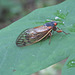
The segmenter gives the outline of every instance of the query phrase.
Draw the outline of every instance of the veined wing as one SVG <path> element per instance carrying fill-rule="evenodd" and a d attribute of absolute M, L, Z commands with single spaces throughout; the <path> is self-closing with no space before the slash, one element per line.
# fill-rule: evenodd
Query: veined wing
<path fill-rule="evenodd" d="M 16 45 L 20 47 L 21 47 L 25 46 L 30 45 L 37 42 L 41 40 L 49 34 L 49 33 L 52 29 L 49 30 L 48 28 L 44 26 L 45 27 L 41 26 L 40 27 L 32 28 L 24 30 L 18 37 L 16 41 Z"/>

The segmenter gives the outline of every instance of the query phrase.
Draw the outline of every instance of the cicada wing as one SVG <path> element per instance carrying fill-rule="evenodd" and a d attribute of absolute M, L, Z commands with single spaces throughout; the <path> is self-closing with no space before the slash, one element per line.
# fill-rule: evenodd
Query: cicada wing
<path fill-rule="evenodd" d="M 21 47 L 25 46 L 30 45 L 39 41 L 43 39 L 48 33 L 48 31 L 40 32 L 34 30 L 36 29 L 32 28 L 31 29 L 27 29 L 22 32 L 18 37 L 16 41 L 16 45 L 20 47 Z"/>

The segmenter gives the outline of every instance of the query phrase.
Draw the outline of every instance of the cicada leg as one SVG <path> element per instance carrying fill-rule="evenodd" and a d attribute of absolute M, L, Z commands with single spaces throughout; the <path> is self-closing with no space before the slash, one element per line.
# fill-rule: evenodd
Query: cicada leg
<path fill-rule="evenodd" d="M 66 32 L 62 30 L 57 27 L 58 29 L 60 29 L 55 31 L 59 33 L 62 32 L 66 34 L 66 35 L 70 33 L 66 33 Z"/>
<path fill-rule="evenodd" d="M 48 34 L 44 40 L 46 40 L 49 36 L 49 34 Z"/>
<path fill-rule="evenodd" d="M 50 31 L 49 36 L 50 36 L 49 43 L 49 45 L 51 41 L 51 37 L 52 35 Z"/>

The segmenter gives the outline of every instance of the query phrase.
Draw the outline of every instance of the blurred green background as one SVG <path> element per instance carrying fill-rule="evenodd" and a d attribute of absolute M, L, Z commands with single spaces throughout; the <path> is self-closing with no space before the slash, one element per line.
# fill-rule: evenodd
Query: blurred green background
<path fill-rule="evenodd" d="M 0 29 L 1 29 L 7 26 L 17 20 L 21 18 L 29 13 L 34 10 L 38 8 L 41 8 L 53 5 L 63 2 L 65 0 L 0 0 Z"/>
<path fill-rule="evenodd" d="M 64 1 L 65 0 L 0 0 L 0 29 L 1 29 L 16 21 L 29 13 L 38 8 L 41 8 L 54 5 L 58 4 Z M 63 60 L 63 61 L 57 64 L 53 65 L 52 66 L 47 68 L 47 69 L 42 70 L 34 74 L 31 75 L 61 75 L 61 69 L 63 65 L 66 60 Z"/>

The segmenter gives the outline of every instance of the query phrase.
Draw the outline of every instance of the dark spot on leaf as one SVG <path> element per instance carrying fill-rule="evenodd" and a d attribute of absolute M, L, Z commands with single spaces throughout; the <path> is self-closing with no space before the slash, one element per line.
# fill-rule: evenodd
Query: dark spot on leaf
<path fill-rule="evenodd" d="M 15 70 L 14 68 L 13 72 L 17 71 Z"/>

